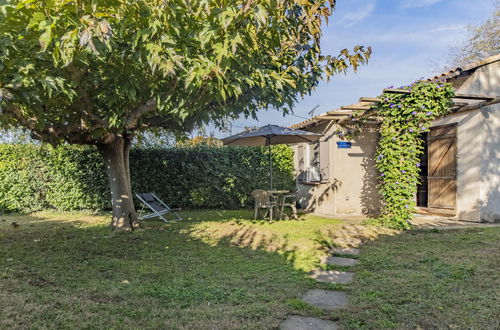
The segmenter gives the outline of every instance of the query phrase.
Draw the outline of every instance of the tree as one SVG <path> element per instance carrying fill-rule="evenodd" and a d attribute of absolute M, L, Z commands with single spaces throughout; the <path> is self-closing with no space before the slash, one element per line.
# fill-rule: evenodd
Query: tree
<path fill-rule="evenodd" d="M 158 129 L 153 130 L 141 131 L 135 135 L 132 147 L 136 148 L 145 149 L 167 148 L 175 146 L 176 140 L 176 136 L 170 132 L 164 130 Z"/>
<path fill-rule="evenodd" d="M 274 108 L 289 112 L 297 98 L 309 93 L 324 78 L 367 62 L 371 49 L 357 46 L 351 52 L 345 49 L 336 57 L 322 55 L 320 46 L 321 26 L 331 15 L 335 1 L 309 0 L 17 0 L 2 0 L 0 4 L 0 105 L 3 110 L 0 121 L 4 127 L 21 126 L 30 130 L 33 137 L 52 144 L 67 143 L 96 145 L 104 158 L 110 182 L 113 210 L 112 224 L 114 228 L 131 229 L 138 223 L 132 199 L 128 161 L 131 142 L 136 133 L 145 129 L 161 128 L 174 132 L 188 131 L 194 126 L 209 122 L 220 123 L 240 115 L 255 117 L 259 109 Z"/>
<path fill-rule="evenodd" d="M 468 34 L 466 39 L 462 45 L 451 49 L 451 65 L 455 67 L 461 66 L 473 62 L 477 61 L 490 56 L 496 55 L 500 53 L 500 0 L 495 0 L 495 8 L 491 16 L 481 24 L 477 25 L 468 25 L 467 30 Z"/>

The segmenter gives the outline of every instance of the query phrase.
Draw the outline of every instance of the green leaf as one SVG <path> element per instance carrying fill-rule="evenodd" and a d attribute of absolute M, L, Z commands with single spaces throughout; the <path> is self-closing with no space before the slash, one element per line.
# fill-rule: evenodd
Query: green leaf
<path fill-rule="evenodd" d="M 40 35 L 39 39 L 39 43 L 41 48 L 41 52 L 45 52 L 49 46 L 52 40 L 52 30 L 51 26 L 47 26 L 44 32 Z"/>

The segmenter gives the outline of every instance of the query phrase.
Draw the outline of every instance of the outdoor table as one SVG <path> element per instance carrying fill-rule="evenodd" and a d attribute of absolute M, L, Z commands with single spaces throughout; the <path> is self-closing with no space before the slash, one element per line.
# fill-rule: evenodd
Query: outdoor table
<path fill-rule="evenodd" d="M 287 194 L 291 192 L 290 190 L 266 190 L 271 193 L 276 200 L 277 202 L 276 206 L 277 210 L 276 214 L 279 215 L 277 214 L 281 215 L 279 217 L 280 219 L 283 215 L 281 211 L 281 195 Z"/>

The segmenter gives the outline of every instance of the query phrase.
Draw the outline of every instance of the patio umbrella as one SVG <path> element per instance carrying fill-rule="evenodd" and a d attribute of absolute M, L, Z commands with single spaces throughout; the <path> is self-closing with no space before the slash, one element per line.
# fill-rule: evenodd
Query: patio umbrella
<path fill-rule="evenodd" d="M 274 125 L 267 125 L 259 128 L 244 132 L 222 139 L 224 145 L 233 146 L 269 146 L 270 180 L 270 187 L 273 188 L 271 145 L 282 144 L 307 143 L 318 141 L 323 136 L 321 134 Z"/>

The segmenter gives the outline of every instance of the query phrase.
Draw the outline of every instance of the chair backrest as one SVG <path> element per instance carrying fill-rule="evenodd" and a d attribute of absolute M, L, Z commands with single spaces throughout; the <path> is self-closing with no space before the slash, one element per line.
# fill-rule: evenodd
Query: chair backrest
<path fill-rule="evenodd" d="M 141 193 L 137 195 L 146 202 L 155 202 L 156 200 L 155 195 L 151 193 Z"/>
<path fill-rule="evenodd" d="M 263 190 L 259 189 L 252 191 L 252 196 L 254 197 L 255 201 L 255 205 L 258 207 L 268 207 L 271 202 L 271 200 L 273 196 L 270 192 Z"/>
<path fill-rule="evenodd" d="M 169 210 L 170 208 L 157 197 L 152 193 L 142 193 L 135 195 L 138 197 L 145 203 L 147 207 L 154 211 L 158 211 Z"/>

